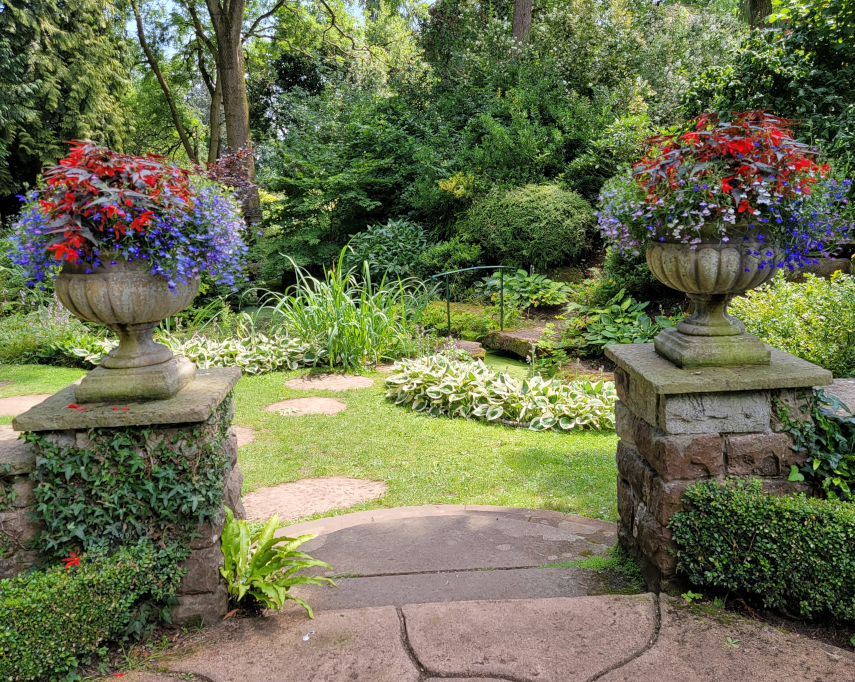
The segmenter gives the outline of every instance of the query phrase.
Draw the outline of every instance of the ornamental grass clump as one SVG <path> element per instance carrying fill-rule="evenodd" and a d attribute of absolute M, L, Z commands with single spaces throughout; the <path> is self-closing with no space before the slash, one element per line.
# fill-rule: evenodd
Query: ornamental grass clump
<path fill-rule="evenodd" d="M 638 253 L 644 245 L 654 242 L 697 244 L 704 242 L 757 241 L 770 248 L 761 247 L 753 254 L 769 258 L 758 263 L 759 270 L 772 266 L 794 268 L 811 263 L 847 238 L 853 221 L 848 202 L 851 181 L 832 179 L 829 166 L 819 162 L 817 151 L 793 138 L 793 122 L 761 111 L 736 113 L 727 121 L 712 113 L 697 117 L 690 128 L 680 133 L 651 137 L 647 154 L 628 171 L 607 183 L 599 200 L 598 224 L 606 241 L 623 253 Z M 772 246 L 781 248 L 781 259 L 776 259 Z"/>
<path fill-rule="evenodd" d="M 74 141 L 68 156 L 44 172 L 40 186 L 25 196 L 21 215 L 13 226 L 11 258 L 25 269 L 31 286 L 42 283 L 65 263 L 86 265 L 88 273 L 101 266 L 113 265 L 120 259 L 147 262 L 152 273 L 165 277 L 171 289 L 207 273 L 215 283 L 233 288 L 241 271 L 246 250 L 240 234 L 244 226 L 239 205 L 231 192 L 158 156 L 129 156 L 86 142 Z"/>
<path fill-rule="evenodd" d="M 464 362 L 451 359 L 440 354 L 412 360 L 406 359 L 395 363 L 395 371 L 386 381 L 386 397 L 393 400 L 396 405 L 410 405 L 413 411 L 424 412 L 433 417 L 446 416 L 509 423 L 537 431 L 556 429 L 564 431 L 588 429 L 614 429 L 614 408 L 616 394 L 613 382 L 574 382 L 567 384 L 554 379 L 545 379 L 538 375 L 525 380 L 515 379 L 508 374 L 493 372 L 480 361 Z"/>

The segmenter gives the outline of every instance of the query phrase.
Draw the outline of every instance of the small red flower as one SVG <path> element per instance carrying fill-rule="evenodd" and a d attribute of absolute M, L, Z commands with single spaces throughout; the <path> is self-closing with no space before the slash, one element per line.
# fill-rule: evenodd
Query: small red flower
<path fill-rule="evenodd" d="M 68 557 L 61 559 L 65 564 L 64 568 L 67 569 L 73 566 L 80 566 L 80 559 L 74 552 L 70 552 Z"/>

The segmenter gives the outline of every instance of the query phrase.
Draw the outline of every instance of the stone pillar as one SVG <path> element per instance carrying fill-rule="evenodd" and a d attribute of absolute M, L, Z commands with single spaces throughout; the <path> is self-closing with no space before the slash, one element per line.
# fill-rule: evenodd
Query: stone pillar
<path fill-rule="evenodd" d="M 34 483 L 29 477 L 35 466 L 35 456 L 30 445 L 15 439 L 18 435 L 4 426 L 0 436 L 0 579 L 5 579 L 29 569 L 38 560 L 38 553 L 27 548 L 27 543 L 35 537 L 42 528 L 40 523 L 31 519 L 31 513 L 35 511 Z"/>
<path fill-rule="evenodd" d="M 605 354 L 616 363 L 615 380 L 618 399 L 616 406 L 619 532 L 619 541 L 640 563 L 649 588 L 656 591 L 679 585 L 669 522 L 672 515 L 683 508 L 682 498 L 687 487 L 699 479 L 743 477 L 759 477 L 768 493 L 812 492 L 810 484 L 788 482 L 790 464 L 803 465 L 804 456 L 792 451 L 790 435 L 784 433 L 774 413 L 772 401 L 776 398 L 791 407 L 791 414 L 799 415 L 800 395 L 832 382 L 831 372 L 771 347 L 770 365 L 727 367 L 680 368 L 655 353 L 653 344 L 607 345 Z"/>
<path fill-rule="evenodd" d="M 220 542 L 225 516 L 223 505 L 230 507 L 238 518 L 246 518 L 240 495 L 242 476 L 237 463 L 237 437 L 230 425 L 234 414 L 231 392 L 240 376 L 239 368 L 198 369 L 195 380 L 170 399 L 117 405 L 105 403 L 86 404 L 83 412 L 67 407 L 74 402 L 74 384 L 12 421 L 14 430 L 37 433 L 49 443 L 65 448 L 96 451 L 102 441 L 109 441 L 111 430 L 132 427 L 146 427 L 139 447 L 142 456 L 149 457 L 166 443 L 171 451 L 191 457 L 207 446 L 211 452 L 223 453 L 217 448 L 224 447 L 226 452 L 222 503 L 213 520 L 198 525 L 189 542 L 190 554 L 182 565 L 187 570 L 177 591 L 178 604 L 172 611 L 172 622 L 178 625 L 193 622 L 210 624 L 226 614 L 228 603 L 227 587 L 219 572 L 224 560 Z M 30 462 L 27 474 L 34 469 L 35 455 L 28 450 Z"/>

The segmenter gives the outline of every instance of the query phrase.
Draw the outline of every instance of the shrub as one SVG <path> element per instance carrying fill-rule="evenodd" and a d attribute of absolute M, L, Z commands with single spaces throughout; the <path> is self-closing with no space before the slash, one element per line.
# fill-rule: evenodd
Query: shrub
<path fill-rule="evenodd" d="M 731 301 L 730 312 L 744 322 L 747 331 L 759 337 L 768 344 L 826 368 L 838 377 L 855 376 L 855 278 L 836 272 L 829 281 L 806 273 L 804 283 L 788 282 L 780 275 L 770 283 Z"/>
<path fill-rule="evenodd" d="M 149 539 L 132 546 L 120 548 L 112 557 L 93 552 L 79 556 L 79 566 L 75 562 L 0 581 L 0 679 L 26 681 L 72 679 L 67 674 L 95 653 L 103 642 L 134 632 L 142 611 L 134 613 L 141 600 L 150 600 L 162 604 L 172 600 L 183 573 L 177 566 L 186 556 L 186 550 L 158 549 Z"/>
<path fill-rule="evenodd" d="M 497 188 L 475 203 L 467 212 L 458 227 L 461 238 L 482 245 L 486 257 L 504 265 L 542 269 L 555 265 L 565 264 L 579 258 L 589 248 L 595 220 L 591 206 L 578 194 L 553 184 L 536 185 L 531 184 L 511 189 Z"/>
<path fill-rule="evenodd" d="M 414 360 L 396 362 L 395 371 L 386 381 L 386 398 L 394 399 L 395 405 L 410 405 L 413 411 L 424 412 L 433 417 L 447 416 L 497 421 L 502 420 L 526 425 L 530 430 L 540 431 L 556 428 L 560 430 L 614 429 L 614 404 L 616 396 L 613 382 L 576 382 L 566 384 L 536 376 L 524 381 L 490 370 L 481 361 L 463 362 L 449 359 L 440 354 Z"/>
<path fill-rule="evenodd" d="M 475 244 L 471 244 L 461 241 L 459 237 L 454 238 L 431 245 L 421 254 L 416 265 L 416 275 L 424 280 L 429 280 L 433 275 L 479 265 L 481 253 L 481 247 Z M 449 276 L 449 292 L 453 300 L 459 300 L 464 297 L 466 290 L 475 282 L 479 271 L 470 271 Z M 445 295 L 445 284 L 444 280 L 437 280 L 440 287 L 440 292 Z"/>
<path fill-rule="evenodd" d="M 657 301 L 680 300 L 684 298 L 684 294 L 668 287 L 657 280 L 650 271 L 646 262 L 645 249 L 641 248 L 639 254 L 622 254 L 609 246 L 601 269 L 595 278 L 588 280 L 576 289 L 573 299 L 582 305 L 595 306 L 602 305 L 622 291 L 627 295 L 642 301 Z"/>
<path fill-rule="evenodd" d="M 387 224 L 370 226 L 364 231 L 353 236 L 349 244 L 350 249 L 345 257 L 344 268 L 361 270 L 363 263 L 368 263 L 371 272 L 379 276 L 384 274 L 393 277 L 409 277 L 415 274 L 420 257 L 429 245 L 423 229 L 420 225 L 404 219 L 389 220 Z"/>
<path fill-rule="evenodd" d="M 571 285 L 551 280 L 542 274 L 530 274 L 522 269 L 515 272 L 506 272 L 502 275 L 498 271 L 483 279 L 483 283 L 475 285 L 487 291 L 494 303 L 498 304 L 500 300 L 499 291 L 503 290 L 504 304 L 509 307 L 522 309 L 527 308 L 535 308 L 541 305 L 548 306 L 556 306 L 568 302 L 573 289 Z"/>
<path fill-rule="evenodd" d="M 828 614 L 844 620 L 855 620 L 855 509 L 850 504 L 827 500 L 808 499 L 803 496 L 768 496 L 762 493 L 760 481 L 740 481 L 721 484 L 715 481 L 702 481 L 690 487 L 684 498 L 690 509 L 673 515 L 670 524 L 677 547 L 677 566 L 696 585 L 706 585 L 757 597 L 768 607 L 789 609 L 807 618 Z"/>

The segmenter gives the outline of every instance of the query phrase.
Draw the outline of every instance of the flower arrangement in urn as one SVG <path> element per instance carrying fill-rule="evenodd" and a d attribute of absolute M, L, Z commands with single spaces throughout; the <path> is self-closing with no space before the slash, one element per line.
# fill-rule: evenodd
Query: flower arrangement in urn
<path fill-rule="evenodd" d="M 88 142 L 73 142 L 69 155 L 56 166 L 45 170 L 39 187 L 24 197 L 25 203 L 11 235 L 13 260 L 27 271 L 33 286 L 56 274 L 56 294 L 64 306 L 82 320 L 104 324 L 119 334 L 120 345 L 103 358 L 100 366 L 88 374 L 75 391 L 78 402 L 94 402 L 161 399 L 171 397 L 195 376 L 195 366 L 184 357 L 175 357 L 169 349 L 153 341 L 152 332 L 159 322 L 188 306 L 198 292 L 201 275 L 206 272 L 215 283 L 233 286 L 241 271 L 246 249 L 239 235 L 244 226 L 238 203 L 230 192 L 159 157 L 123 155 Z"/>
<path fill-rule="evenodd" d="M 768 281 L 780 268 L 794 269 L 810 263 L 848 239 L 850 227 L 846 196 L 851 182 L 832 179 L 828 165 L 820 163 L 815 150 L 793 138 L 793 122 L 760 111 L 733 114 L 727 121 L 713 114 L 700 116 L 683 132 L 649 138 L 650 151 L 625 174 L 607 183 L 600 198 L 599 227 L 604 237 L 618 252 L 638 254 L 643 247 L 651 273 L 666 285 L 688 294 L 695 304 L 694 313 L 653 339 L 657 352 L 680 366 L 769 364 L 770 352 L 760 340 L 746 333 L 743 323 L 726 313 L 731 298 Z"/>

